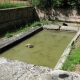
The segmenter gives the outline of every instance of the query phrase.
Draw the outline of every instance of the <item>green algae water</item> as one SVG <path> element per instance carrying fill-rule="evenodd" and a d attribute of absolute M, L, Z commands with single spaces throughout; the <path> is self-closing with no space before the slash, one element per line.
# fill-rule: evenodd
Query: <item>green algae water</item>
<path fill-rule="evenodd" d="M 0 56 L 12 59 L 21 61 L 26 62 L 30 64 L 34 64 L 40 66 L 45 66 L 50 68 L 54 68 L 57 62 L 65 49 L 74 36 L 76 34 L 74 33 L 73 33 L 65 31 L 61 31 L 47 30 L 43 30 L 33 36 L 25 40 L 19 44 L 12 48 L 2 53 Z M 29 48 L 25 46 L 27 44 L 31 44 L 35 47 L 32 48 Z"/>

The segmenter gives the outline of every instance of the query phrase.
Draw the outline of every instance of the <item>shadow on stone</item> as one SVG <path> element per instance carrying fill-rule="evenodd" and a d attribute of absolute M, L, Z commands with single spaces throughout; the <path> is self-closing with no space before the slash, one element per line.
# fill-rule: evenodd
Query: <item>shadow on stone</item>
<path fill-rule="evenodd" d="M 70 76 L 67 74 L 60 74 L 59 77 L 61 78 L 65 78 Z"/>

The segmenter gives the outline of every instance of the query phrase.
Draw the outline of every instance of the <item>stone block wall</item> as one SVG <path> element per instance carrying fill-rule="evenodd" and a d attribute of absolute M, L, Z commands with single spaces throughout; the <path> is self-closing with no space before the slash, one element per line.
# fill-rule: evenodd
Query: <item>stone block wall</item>
<path fill-rule="evenodd" d="M 2 9 L 0 11 L 0 35 L 2 32 L 6 32 L 10 29 L 14 29 L 16 27 L 20 27 L 22 25 L 26 25 L 24 24 L 29 23 L 40 19 L 53 20 L 61 21 L 68 22 L 69 22 L 71 27 L 72 25 L 73 27 L 73 23 L 78 23 L 79 24 L 80 22 L 80 11 L 79 10 L 65 9 L 60 8 L 54 9 L 45 9 L 41 10 L 36 8 L 36 9 L 32 7 L 20 7 L 16 8 Z M 80 25 L 79 25 L 75 24 L 74 26 L 77 25 L 75 26 L 80 26 Z"/>
<path fill-rule="evenodd" d="M 38 20 L 38 16 L 34 15 L 37 13 L 35 13 L 35 9 L 31 7 L 17 7 L 19 8 L 15 8 L 1 9 L 0 12 L 0 34 L 4 32 L 6 32 L 10 29 L 14 29 L 16 27 L 21 27 L 21 25 L 24 25 L 31 22 Z"/>

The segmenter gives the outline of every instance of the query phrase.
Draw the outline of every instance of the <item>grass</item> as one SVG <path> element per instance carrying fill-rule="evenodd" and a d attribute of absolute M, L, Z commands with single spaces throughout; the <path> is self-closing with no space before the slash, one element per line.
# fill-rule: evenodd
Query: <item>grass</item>
<path fill-rule="evenodd" d="M 38 25 L 40 22 L 35 22 L 31 24 L 27 24 L 24 26 L 19 27 L 21 28 L 17 28 L 13 30 L 9 31 L 5 34 L 5 37 L 9 38 L 13 36 L 11 35 L 14 35 L 27 30 Z"/>
<path fill-rule="evenodd" d="M 52 21 L 44 20 L 39 21 L 44 24 L 42 25 L 48 24 L 52 24 L 57 25 L 59 24 L 55 21 Z"/>
<path fill-rule="evenodd" d="M 0 9 L 11 8 L 16 7 L 27 6 L 25 4 L 21 3 L 15 3 L 17 4 L 9 3 L 1 3 L 0 5 Z"/>
<path fill-rule="evenodd" d="M 66 61 L 63 63 L 62 70 L 74 71 L 73 70 L 75 69 L 75 65 L 78 64 L 80 64 L 80 47 L 76 48 L 75 48 L 73 44 L 72 49 L 70 53 L 67 57 Z"/>
<path fill-rule="evenodd" d="M 38 22 L 40 21 L 38 21 L 31 24 L 26 24 L 25 26 L 21 26 L 20 28 L 9 31 L 5 34 L 6 35 L 4 36 L 8 38 L 13 36 L 11 35 L 14 35 L 27 30 L 31 28 L 41 24 L 42 22 L 43 25 L 47 23 L 48 24 L 52 24 L 50 23 L 55 24 L 56 23 L 57 25 L 57 22 L 53 21 L 54 22 L 44 20 L 42 21 Z"/>
<path fill-rule="evenodd" d="M 9 38 L 13 36 L 11 34 L 7 32 L 5 36 L 5 37 Z"/>

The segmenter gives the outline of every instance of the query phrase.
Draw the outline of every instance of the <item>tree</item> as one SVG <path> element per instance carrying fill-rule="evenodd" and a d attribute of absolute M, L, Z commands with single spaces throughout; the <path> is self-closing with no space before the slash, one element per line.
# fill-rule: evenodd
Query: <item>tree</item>
<path fill-rule="evenodd" d="M 29 2 L 30 2 L 32 6 L 41 8 L 45 8 L 52 7 L 53 3 L 53 0 L 29 0 Z"/>
<path fill-rule="evenodd" d="M 30 2 L 32 6 L 40 8 L 51 8 L 54 7 L 52 8 L 56 7 L 69 8 L 80 8 L 80 0 L 29 0 L 29 2 Z"/>

